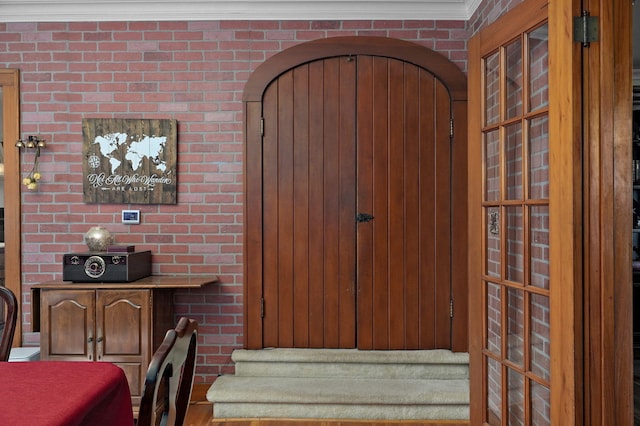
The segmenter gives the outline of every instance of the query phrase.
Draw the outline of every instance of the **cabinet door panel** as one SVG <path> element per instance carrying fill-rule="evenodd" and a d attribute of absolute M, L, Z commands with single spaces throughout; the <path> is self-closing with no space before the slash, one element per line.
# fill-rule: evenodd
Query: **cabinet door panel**
<path fill-rule="evenodd" d="M 126 363 L 122 362 L 113 362 L 123 369 L 127 378 L 133 403 L 136 408 L 140 401 L 145 377 L 147 369 L 147 363 L 144 364 L 137 362 Z"/>
<path fill-rule="evenodd" d="M 94 355 L 94 317 L 95 305 L 94 290 L 60 290 L 50 291 L 46 290 L 42 292 L 41 301 L 42 328 L 41 333 L 41 359 L 81 359 L 92 360 Z"/>
<path fill-rule="evenodd" d="M 150 358 L 150 339 L 151 321 L 150 317 L 151 295 L 150 290 L 96 290 L 96 334 L 97 338 L 96 355 L 98 360 L 112 362 L 120 366 L 124 370 L 128 380 L 134 405 L 138 403 L 144 381 L 144 377 Z"/>
<path fill-rule="evenodd" d="M 96 316 L 97 326 L 98 355 L 99 359 L 111 356 L 141 356 L 148 342 L 149 304 L 149 292 L 137 290 L 98 290 L 97 295 L 97 300 L 96 304 L 98 311 Z"/>

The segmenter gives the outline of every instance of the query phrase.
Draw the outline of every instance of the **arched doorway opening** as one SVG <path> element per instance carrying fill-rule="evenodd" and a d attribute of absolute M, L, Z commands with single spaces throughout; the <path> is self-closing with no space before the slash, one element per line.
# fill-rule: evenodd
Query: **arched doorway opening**
<path fill-rule="evenodd" d="M 466 77 L 453 63 L 441 55 L 414 43 L 382 37 L 342 37 L 313 41 L 286 50 L 266 61 L 253 73 L 245 89 L 245 348 L 281 347 L 385 349 L 421 349 L 444 348 L 467 351 L 466 194 Z"/>

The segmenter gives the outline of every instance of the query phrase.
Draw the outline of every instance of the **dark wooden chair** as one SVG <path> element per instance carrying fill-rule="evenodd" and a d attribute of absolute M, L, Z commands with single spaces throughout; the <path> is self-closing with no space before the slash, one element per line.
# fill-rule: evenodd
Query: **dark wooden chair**
<path fill-rule="evenodd" d="M 190 400 L 195 369 L 197 345 L 197 333 L 198 325 L 196 321 L 182 317 L 177 324 L 176 328 L 168 331 L 162 343 L 156 351 L 148 368 L 139 411 L 137 426 L 154 426 L 159 424 L 169 426 L 181 426 L 184 421 Z"/>
<path fill-rule="evenodd" d="M 0 297 L 1 301 L 0 308 L 0 361 L 8 361 L 9 359 L 17 322 L 18 304 L 16 297 L 12 291 L 4 286 L 0 286 Z"/>

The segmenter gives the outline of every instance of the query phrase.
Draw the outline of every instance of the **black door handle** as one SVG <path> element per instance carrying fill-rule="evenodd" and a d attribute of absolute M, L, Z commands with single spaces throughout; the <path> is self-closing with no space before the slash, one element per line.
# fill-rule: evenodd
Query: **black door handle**
<path fill-rule="evenodd" d="M 371 215 L 366 213 L 358 213 L 356 217 L 357 223 L 368 222 L 372 221 L 375 218 Z"/>

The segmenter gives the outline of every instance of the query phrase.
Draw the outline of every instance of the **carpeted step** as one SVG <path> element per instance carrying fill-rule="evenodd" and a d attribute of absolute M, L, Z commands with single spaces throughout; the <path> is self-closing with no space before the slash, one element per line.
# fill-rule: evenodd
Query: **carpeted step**
<path fill-rule="evenodd" d="M 229 375 L 218 378 L 208 392 L 207 399 L 214 404 L 214 418 L 257 418 L 261 417 L 282 418 L 328 418 L 385 420 L 402 419 L 469 419 L 469 385 L 466 379 L 449 380 L 429 379 L 363 379 L 347 378 L 243 377 Z"/>
<path fill-rule="evenodd" d="M 219 377 L 207 392 L 207 399 L 214 404 L 214 418 L 295 418 L 393 420 L 467 420 L 469 416 L 468 354 L 445 350 L 383 351 L 363 351 L 355 349 L 279 349 L 237 350 L 232 353 L 236 374 Z"/>
<path fill-rule="evenodd" d="M 292 349 L 280 348 L 260 350 L 237 350 L 233 352 L 232 359 L 235 364 L 235 375 L 245 377 L 342 377 L 401 379 L 399 378 L 418 379 L 468 379 L 468 353 L 456 353 L 446 350 L 384 351 L 362 351 L 355 349 Z"/>

